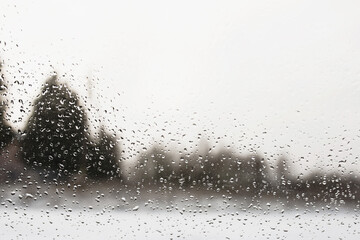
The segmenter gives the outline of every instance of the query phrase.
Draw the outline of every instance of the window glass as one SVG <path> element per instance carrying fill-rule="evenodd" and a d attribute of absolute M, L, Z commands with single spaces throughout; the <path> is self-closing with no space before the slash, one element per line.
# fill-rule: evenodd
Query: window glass
<path fill-rule="evenodd" d="M 360 184 L 359 144 L 360 100 L 360 18 L 358 1 L 226 1 L 111 1 L 107 2 L 71 1 L 4 1 L 0 6 L 0 239 L 243 239 L 358 239 Z"/>

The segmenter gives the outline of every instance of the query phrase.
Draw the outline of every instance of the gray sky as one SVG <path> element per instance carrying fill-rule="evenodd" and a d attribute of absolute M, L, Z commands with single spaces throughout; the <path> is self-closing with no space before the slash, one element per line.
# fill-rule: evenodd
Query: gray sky
<path fill-rule="evenodd" d="M 128 155 L 135 154 L 138 149 L 158 141 L 180 150 L 194 146 L 198 136 L 209 137 L 213 144 L 230 145 L 238 152 L 249 152 L 254 148 L 273 160 L 284 152 L 295 162 L 297 171 L 306 172 L 308 167 L 315 166 L 330 170 L 334 169 L 360 172 L 359 156 L 360 86 L 360 1 L 290 1 L 158 1 L 151 1 L 4 1 L 0 2 L 0 56 L 5 62 L 6 77 L 9 83 L 9 98 L 15 101 L 9 105 L 9 118 L 15 128 L 23 128 L 32 107 L 32 102 L 46 78 L 54 69 L 80 94 L 86 106 L 93 105 L 99 112 L 92 110 L 89 115 L 93 127 L 97 125 L 94 119 L 102 117 L 105 125 L 117 132 L 121 129 L 126 140 L 122 142 Z M 90 78 L 93 87 L 91 100 L 87 89 L 86 77 Z"/>

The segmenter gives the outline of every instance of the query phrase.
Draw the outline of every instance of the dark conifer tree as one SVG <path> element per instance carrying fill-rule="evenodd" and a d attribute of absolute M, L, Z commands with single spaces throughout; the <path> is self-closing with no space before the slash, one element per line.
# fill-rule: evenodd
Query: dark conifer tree
<path fill-rule="evenodd" d="M 5 82 L 4 75 L 2 71 L 2 63 L 0 60 L 0 149 L 1 149 L 7 145 L 11 141 L 14 136 L 13 132 L 10 126 L 6 121 L 5 116 L 5 111 L 7 106 L 6 101 L 2 98 L 5 93 L 7 88 Z"/>
<path fill-rule="evenodd" d="M 105 131 L 104 127 L 101 128 L 98 141 L 94 143 L 90 143 L 88 148 L 87 161 L 87 173 L 90 178 L 95 179 L 103 179 L 120 178 L 120 152 L 118 146 L 116 137 Z"/>
<path fill-rule="evenodd" d="M 34 110 L 28 121 L 25 132 L 26 136 L 23 142 L 24 158 L 26 163 L 43 174 L 62 178 L 79 170 L 84 163 L 84 157 L 86 142 L 85 126 L 86 120 L 84 112 L 79 104 L 79 98 L 67 85 L 58 83 L 57 76 L 53 76 L 47 80 L 42 89 L 40 95 L 36 100 L 34 104 Z"/>

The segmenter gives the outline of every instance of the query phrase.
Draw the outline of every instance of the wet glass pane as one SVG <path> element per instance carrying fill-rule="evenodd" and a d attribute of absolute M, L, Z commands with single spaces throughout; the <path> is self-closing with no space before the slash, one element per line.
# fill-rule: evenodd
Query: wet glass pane
<path fill-rule="evenodd" d="M 360 134 L 360 67 L 360 3 L 356 1 L 215 1 L 111 1 L 107 3 L 83 1 L 4 1 L 0 6 L 0 239 L 292 239 L 358 239 L 360 234 L 359 224 L 360 174 L 359 154 Z"/>

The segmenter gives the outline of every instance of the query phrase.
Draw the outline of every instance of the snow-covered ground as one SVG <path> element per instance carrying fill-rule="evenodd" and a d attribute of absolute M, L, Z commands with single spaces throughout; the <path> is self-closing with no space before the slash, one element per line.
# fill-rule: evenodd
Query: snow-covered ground
<path fill-rule="evenodd" d="M 265 196 L 254 198 L 223 193 L 195 190 L 190 191 L 138 190 L 128 188 L 96 186 L 89 188 L 85 191 L 75 190 L 70 187 L 37 186 L 33 188 L 16 185 L 3 187 L 0 193 L 0 239 L 142 239 L 307 239 L 360 239 L 359 205 L 355 202 L 350 204 L 336 199 L 324 202 L 305 202 L 290 200 L 270 198 Z"/>
<path fill-rule="evenodd" d="M 36 208 L 12 207 L 6 208 L 4 206 L 0 208 L 0 239 L 360 239 L 359 213 L 349 209 L 339 211 L 326 209 L 311 211 L 305 209 L 299 210 L 288 210 L 268 211 L 251 209 L 236 211 L 228 211 L 214 210 L 205 212 L 201 211 L 182 210 L 174 211 L 141 209 L 133 208 L 132 211 L 118 210 L 110 207 L 102 209 L 89 209 L 89 207 L 81 209 L 46 208 L 42 209 Z"/>

